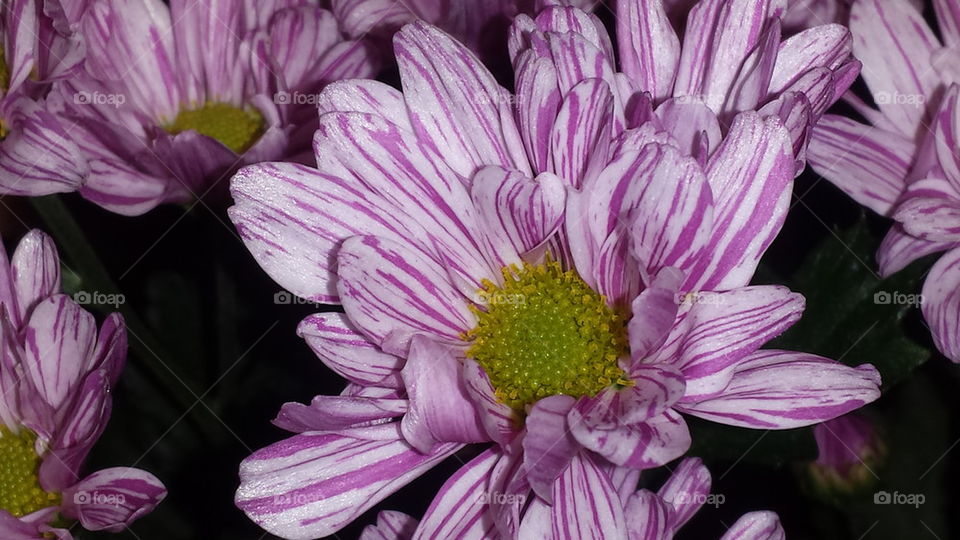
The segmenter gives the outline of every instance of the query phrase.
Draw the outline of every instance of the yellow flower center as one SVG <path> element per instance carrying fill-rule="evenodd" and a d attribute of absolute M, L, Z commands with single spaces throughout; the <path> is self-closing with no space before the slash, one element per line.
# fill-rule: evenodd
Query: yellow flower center
<path fill-rule="evenodd" d="M 0 46 L 0 88 L 5 92 L 9 87 L 9 70 L 5 58 L 5 52 L 2 46 Z"/>
<path fill-rule="evenodd" d="M 550 261 L 542 265 L 503 268 L 504 286 L 487 281 L 478 293 L 478 303 L 485 307 L 470 306 L 478 316 L 477 326 L 463 335 L 463 339 L 472 343 L 466 354 L 482 366 L 490 378 L 499 400 L 522 413 L 527 406 L 542 398 L 558 394 L 574 396 L 594 395 L 607 386 L 633 384 L 618 364 L 618 359 L 629 352 L 625 320 L 606 304 L 605 298 L 591 289 L 574 270 L 563 271 L 558 262 Z"/>
<path fill-rule="evenodd" d="M 35 450 L 36 434 L 22 427 L 17 434 L 3 426 L 0 430 L 0 507 L 15 516 L 20 517 L 50 506 L 59 505 L 61 495 L 44 491 L 40 486 L 38 476 L 40 459 Z"/>
<path fill-rule="evenodd" d="M 253 108 L 245 109 L 227 103 L 209 102 L 198 108 L 182 110 L 173 122 L 166 126 L 166 130 L 173 135 L 184 131 L 192 130 L 217 140 L 238 154 L 243 153 L 253 145 L 263 132 L 264 122 L 262 115 Z"/>

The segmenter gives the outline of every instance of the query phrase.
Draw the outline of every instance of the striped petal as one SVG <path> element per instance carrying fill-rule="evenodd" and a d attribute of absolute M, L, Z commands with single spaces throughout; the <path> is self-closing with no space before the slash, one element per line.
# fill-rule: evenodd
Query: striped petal
<path fill-rule="evenodd" d="M 501 453 L 494 449 L 488 449 L 462 467 L 444 483 L 420 522 L 419 526 L 413 536 L 414 540 L 446 538 L 471 539 L 481 540 L 493 537 L 495 526 L 488 502 L 491 495 L 488 490 L 494 468 L 501 459 Z"/>
<path fill-rule="evenodd" d="M 850 119 L 834 115 L 825 115 L 818 122 L 813 132 L 808 149 L 808 159 L 813 169 L 842 190 L 855 200 L 882 215 L 886 215 L 899 197 L 905 187 L 906 176 L 913 162 L 916 145 L 901 135 L 859 123 Z"/>
<path fill-rule="evenodd" d="M 728 425 L 760 429 L 787 429 L 811 425 L 835 418 L 873 401 L 880 396 L 880 375 L 874 367 L 868 364 L 853 368 L 819 356 L 791 351 L 765 350 L 753 353 L 740 365 L 722 395 L 693 404 L 687 404 L 677 408 L 689 414 Z"/>
<path fill-rule="evenodd" d="M 465 281 L 465 294 L 470 294 L 480 287 L 482 279 L 490 277 L 491 270 L 483 254 L 483 234 L 464 182 L 472 175 L 460 176 L 447 166 L 451 153 L 447 148 L 438 153 L 426 146 L 420 138 L 382 117 L 357 113 L 329 113 L 322 117 L 314 141 L 318 169 L 363 184 L 358 189 L 389 202 L 393 206 L 390 219 L 400 221 L 415 232 L 403 239 L 404 244 L 414 240 L 425 253 L 433 253 Z"/>
<path fill-rule="evenodd" d="M 786 536 L 777 514 L 767 511 L 758 511 L 745 514 L 732 525 L 719 540 L 785 540 Z"/>
<path fill-rule="evenodd" d="M 26 372 L 46 403 L 55 408 L 59 407 L 79 383 L 88 366 L 95 347 L 96 333 L 96 323 L 92 315 L 81 308 L 66 295 L 56 295 L 38 303 L 27 325 L 24 336 Z"/>
<path fill-rule="evenodd" d="M 954 187 L 950 182 L 937 178 L 925 178 L 911 183 L 906 194 L 898 205 L 892 217 L 899 223 L 905 232 L 917 238 L 934 242 L 949 242 L 954 243 L 960 241 L 960 200 Z"/>
<path fill-rule="evenodd" d="M 579 445 L 570 433 L 567 423 L 567 415 L 576 401 L 572 396 L 556 395 L 539 400 L 534 404 L 525 420 L 527 431 L 522 441 L 524 466 L 530 486 L 538 496 L 553 505 L 553 484 L 568 466 L 572 458 L 579 450 Z"/>
<path fill-rule="evenodd" d="M 569 538 L 592 539 L 625 538 L 627 533 L 623 507 L 616 492 L 609 479 L 588 455 L 578 454 L 572 461 L 570 465 L 554 485 L 553 506 L 535 498 L 530 504 L 520 525 L 519 538 Z"/>
<path fill-rule="evenodd" d="M 617 2 L 617 35 L 621 70 L 630 77 L 639 89 L 650 92 L 656 101 L 661 101 L 671 94 L 681 52 L 679 39 L 667 16 L 662 0 L 629 0 Z"/>
<path fill-rule="evenodd" d="M 686 290 L 722 290 L 744 285 L 749 282 L 760 259 L 781 228 L 787 212 L 795 169 L 789 134 L 776 118 L 763 119 L 755 113 L 742 113 L 736 117 L 726 138 L 711 159 L 707 171 L 707 179 L 713 193 L 714 209 L 713 235 L 708 241 L 703 255 L 689 273 Z"/>
<path fill-rule="evenodd" d="M 29 232 L 21 239 L 10 261 L 10 269 L 16 300 L 15 322 L 19 323 L 28 319 L 30 314 L 38 303 L 60 291 L 60 265 L 58 253 L 52 239 L 42 231 L 34 229 Z"/>
<path fill-rule="evenodd" d="M 580 444 L 617 465 L 638 469 L 648 469 L 663 465 L 681 456 L 689 449 L 691 442 L 690 434 L 684 419 L 670 408 L 661 414 L 648 420 L 629 425 L 593 424 L 591 419 L 581 412 L 581 407 L 574 407 L 568 416 L 571 432 Z"/>
<path fill-rule="evenodd" d="M 384 346 L 387 338 L 393 333 L 389 352 L 403 356 L 412 334 L 423 333 L 451 345 L 462 345 L 461 335 L 476 325 L 476 317 L 468 308 L 468 302 L 454 288 L 447 273 L 419 250 L 386 239 L 369 236 L 357 236 L 344 242 L 338 254 L 339 292 L 346 313 L 359 330 L 380 346 Z"/>
<path fill-rule="evenodd" d="M 660 347 L 667 339 L 676 319 L 679 308 L 678 295 L 679 286 L 683 279 L 682 273 L 671 268 L 664 268 L 642 293 L 634 299 L 631 305 L 632 316 L 628 324 L 628 335 L 632 359 L 640 360 Z"/>
<path fill-rule="evenodd" d="M 934 6 L 942 36 L 947 46 L 955 47 L 960 45 L 960 4 L 955 0 L 934 0 L 933 4 Z"/>
<path fill-rule="evenodd" d="M 418 521 L 414 518 L 401 512 L 385 510 L 380 512 L 377 516 L 376 525 L 368 525 L 361 533 L 360 540 L 407 540 L 411 539 L 418 525 Z"/>
<path fill-rule="evenodd" d="M 461 176 L 470 177 L 476 168 L 483 165 L 499 165 L 531 175 L 511 109 L 509 93 L 499 85 L 479 60 L 465 47 L 441 31 L 421 22 L 413 22 L 395 35 L 394 48 L 412 124 L 431 149 L 446 158 L 447 163 Z"/>
<path fill-rule="evenodd" d="M 469 443 L 484 442 L 489 440 L 478 413 L 468 394 L 460 372 L 460 360 L 454 357 L 450 350 L 426 337 L 418 335 L 411 340 L 408 359 L 401 373 L 411 406 L 401 421 L 401 431 L 408 442 L 423 453 L 428 453 L 436 444 L 450 442 Z"/>
<path fill-rule="evenodd" d="M 679 147 L 686 154 L 693 155 L 706 138 L 708 150 L 711 154 L 722 139 L 722 133 L 720 124 L 715 113 L 697 98 L 687 97 L 667 99 L 656 108 L 656 115 L 661 121 L 663 130 L 667 132 L 676 140 Z"/>
<path fill-rule="evenodd" d="M 673 508 L 670 517 L 670 524 L 673 530 L 679 529 L 692 518 L 703 505 L 710 491 L 712 481 L 710 472 L 699 458 L 685 458 L 673 471 L 670 477 L 656 493 L 664 501 L 671 504 Z"/>
<path fill-rule="evenodd" d="M 403 94 L 396 89 L 384 83 L 378 81 L 361 79 L 335 81 L 324 87 L 317 99 L 317 109 L 320 115 L 330 112 L 356 112 L 377 115 L 389 119 L 403 130 L 414 131 L 408 120 Z"/>
<path fill-rule="evenodd" d="M 767 98 L 768 91 L 778 55 L 781 35 L 779 21 L 774 20 L 766 29 L 760 37 L 756 46 L 744 60 L 734 80 L 724 103 L 724 112 L 737 112 L 747 110 L 755 110 L 761 101 Z"/>
<path fill-rule="evenodd" d="M 671 526 L 670 519 L 672 512 L 670 505 L 655 494 L 644 489 L 631 494 L 626 501 L 624 510 L 626 517 L 630 540 L 668 540 L 672 538 L 674 530 Z"/>
<path fill-rule="evenodd" d="M 357 384 L 379 386 L 400 386 L 399 373 L 403 363 L 402 359 L 384 352 L 358 331 L 345 314 L 335 313 L 323 313 L 309 316 L 301 322 L 297 329 L 298 335 L 304 339 L 316 355 L 331 369 L 341 376 Z"/>
<path fill-rule="evenodd" d="M 506 448 L 518 433 L 517 424 L 519 423 L 515 413 L 510 407 L 497 399 L 495 391 L 489 378 L 483 369 L 475 360 L 467 358 L 463 362 L 463 376 L 468 393 L 480 412 L 480 419 L 490 439 Z"/>
<path fill-rule="evenodd" d="M 682 371 L 687 384 L 684 402 L 696 401 L 704 397 L 714 395 L 724 389 L 741 361 L 768 341 L 782 333 L 800 319 L 804 306 L 804 297 L 780 286 L 752 286 L 725 292 L 704 294 L 688 299 L 683 311 L 687 311 L 668 340 L 668 346 L 656 357 L 661 362 L 672 358 L 675 366 Z"/>
<path fill-rule="evenodd" d="M 942 353 L 954 362 L 960 362 L 960 250 L 954 249 L 944 254 L 932 267 L 924 282 L 922 310 L 937 347 Z"/>
<path fill-rule="evenodd" d="M 256 452 L 242 462 L 240 468 L 241 483 L 235 498 L 237 506 L 269 533 L 291 539 L 311 539 L 333 534 L 371 507 L 425 472 L 460 448 L 457 444 L 438 445 L 431 454 L 420 454 L 403 440 L 397 423 L 387 425 L 347 430 L 337 433 L 309 433 L 297 435 Z"/>
<path fill-rule="evenodd" d="M 552 165 L 551 156 L 551 132 L 555 123 L 563 98 L 557 83 L 557 70 L 553 63 L 547 58 L 537 56 L 533 51 L 523 51 L 521 61 L 515 70 L 516 90 L 517 121 L 528 158 L 535 172 L 549 171 Z"/>
<path fill-rule="evenodd" d="M 551 170 L 570 185 L 577 187 L 584 185 L 599 172 L 599 168 L 605 165 L 611 136 L 613 109 L 613 95 L 607 83 L 600 79 L 587 79 L 575 85 L 566 95 L 556 117 L 551 134 L 551 153 L 553 165 Z"/>
<path fill-rule="evenodd" d="M 308 431 L 330 431 L 378 423 L 403 415 L 407 410 L 407 400 L 398 398 L 379 398 L 352 396 L 339 396 L 317 395 L 309 405 L 293 402 L 286 403 L 282 406 L 278 415 L 272 422 L 276 426 L 295 433 L 302 433 Z"/>
<path fill-rule="evenodd" d="M 76 191 L 82 184 L 90 169 L 83 154 L 71 138 L 60 119 L 47 111 L 39 104 L 23 97 L 9 106 L 10 110 L 4 120 L 9 133 L 0 143 L 0 193 L 9 195 L 34 196 Z"/>
<path fill-rule="evenodd" d="M 960 192 L 960 86 L 953 84 L 948 90 L 941 103 L 941 107 L 934 119 L 935 128 L 936 153 L 940 166 L 956 191 Z M 960 5 L 956 8 L 960 12 Z"/>
<path fill-rule="evenodd" d="M 863 62 L 864 68 L 862 74 L 872 93 L 879 108 L 905 136 L 911 139 L 917 134 L 925 113 L 924 98 L 932 96 L 937 83 L 937 74 L 930 64 L 931 54 L 941 46 L 919 11 L 904 0 L 861 0 L 853 4 L 849 26 L 853 35 L 853 49 L 855 56 Z M 905 99 L 896 99 L 900 95 Z"/>
<path fill-rule="evenodd" d="M 780 93 L 795 82 L 802 74 L 811 69 L 819 67 L 836 68 L 850 56 L 852 49 L 852 38 L 848 29 L 838 24 L 825 24 L 808 29 L 792 36 L 780 44 L 775 66 L 769 87 L 770 93 Z"/>
<path fill-rule="evenodd" d="M 95 531 L 121 532 L 140 517 L 149 513 L 166 497 L 167 492 L 164 486 L 154 475 L 142 470 L 130 468 L 112 468 L 97 471 L 63 492 L 63 512 L 66 517 L 79 520 L 85 529 Z"/>
<path fill-rule="evenodd" d="M 889 276 L 897 272 L 916 260 L 927 255 L 952 248 L 955 244 L 948 242 L 935 242 L 916 238 L 906 233 L 899 224 L 895 224 L 890 229 L 882 242 L 877 254 L 877 258 L 881 275 Z"/>
<path fill-rule="evenodd" d="M 561 226 L 566 200 L 566 190 L 561 180 L 553 174 L 543 173 L 534 181 L 516 172 L 508 171 L 496 166 L 481 168 L 472 179 L 471 197 L 486 231 L 503 266 L 520 263 L 519 255 L 528 252 L 548 239 Z"/>

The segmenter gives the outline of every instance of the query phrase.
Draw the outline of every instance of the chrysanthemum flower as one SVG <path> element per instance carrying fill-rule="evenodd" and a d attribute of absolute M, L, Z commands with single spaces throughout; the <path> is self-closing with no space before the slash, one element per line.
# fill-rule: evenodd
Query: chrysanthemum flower
<path fill-rule="evenodd" d="M 928 135 L 931 117 L 939 107 L 939 100 L 949 84 L 960 82 L 960 3 L 956 0 L 938 0 L 934 1 L 942 42 L 926 22 L 920 9 L 908 0 L 858 0 L 853 3 L 849 26 L 852 33 L 854 54 L 863 62 L 862 76 L 868 87 L 876 109 L 851 93 L 843 98 L 867 120 L 865 124 L 844 116 L 825 114 L 811 138 L 810 159 L 812 168 L 860 203 L 881 214 L 888 214 L 904 190 L 908 176 L 919 156 L 918 146 Z M 882 271 L 889 273 L 903 267 L 906 260 L 922 252 L 930 253 L 933 247 L 921 240 L 912 240 L 896 227 L 887 240 L 887 248 L 880 253 Z"/>
<path fill-rule="evenodd" d="M 107 318 L 98 332 L 93 316 L 60 292 L 59 258 L 49 237 L 34 230 L 22 240 L 8 263 L 5 251 L 0 248 L 0 384 L 3 390 L 0 404 L 0 537 L 24 539 L 73 538 L 66 528 L 71 520 L 78 520 L 87 530 L 121 531 L 134 520 L 151 511 L 167 494 L 162 484 L 152 474 L 133 468 L 114 468 L 97 471 L 83 478 L 80 474 L 83 463 L 105 427 L 111 412 L 111 390 L 120 374 L 126 357 L 126 336 L 122 317 L 116 313 Z"/>
<path fill-rule="evenodd" d="M 140 214 L 163 202 L 184 202 L 208 194 L 236 165 L 281 158 L 306 149 L 316 123 L 314 110 L 317 91 L 329 80 L 370 75 L 374 72 L 365 44 L 342 39 L 334 15 L 307 2 L 292 0 L 269 3 L 269 9 L 252 2 L 197 2 L 173 0 L 169 8 L 159 0 L 92 1 L 74 22 L 86 44 L 85 72 L 55 84 L 47 104 L 60 120 L 63 142 L 35 141 L 35 154 L 62 158 L 83 156 L 78 169 L 64 172 L 69 177 L 82 176 L 81 195 L 117 213 Z"/>
<path fill-rule="evenodd" d="M 711 475 L 698 458 L 688 458 L 681 462 L 657 493 L 646 489 L 636 490 L 637 473 L 616 475 L 616 485 L 612 486 L 619 497 L 619 504 L 613 507 L 614 519 L 622 523 L 623 538 L 641 538 L 653 540 L 669 540 L 705 503 L 710 502 Z M 415 538 L 441 538 L 454 531 L 448 527 L 470 515 L 469 506 L 489 498 L 484 486 L 476 482 L 476 478 L 466 474 L 453 477 L 441 489 L 441 493 L 428 510 L 423 520 L 419 522 L 410 516 L 397 511 L 383 511 L 379 513 L 376 525 L 368 525 L 361 535 L 361 540 L 407 540 Z M 785 537 L 776 514 L 771 512 L 752 512 L 743 516 L 728 529 L 720 540 L 778 540 Z M 536 538 L 548 536 L 542 533 L 550 524 L 527 521 L 534 526 L 547 525 L 544 529 L 520 530 L 521 537 Z M 491 538 L 482 521 L 469 534 L 457 536 L 461 538 Z M 590 529 L 580 530 L 551 530 L 551 538 L 574 538 Z M 543 502 L 535 499 L 529 512 L 543 513 L 547 510 Z M 459 509 L 468 510 L 462 515 L 451 515 L 452 503 L 460 502 Z M 474 462 L 481 462 L 489 459 L 481 454 Z M 581 485 L 576 489 L 590 489 Z"/>
<path fill-rule="evenodd" d="M 622 524 L 600 510 L 613 507 L 610 468 L 642 469 L 661 465 L 684 454 L 690 442 L 682 412 L 734 425 L 775 429 L 808 425 L 842 414 L 878 397 L 879 376 L 871 365 L 854 369 L 807 353 L 757 349 L 799 319 L 804 300 L 780 286 L 746 287 L 761 256 L 781 226 L 795 169 L 789 136 L 778 120 L 748 112 L 736 117 L 719 146 L 695 159 L 677 148 L 651 124 L 625 131 L 619 123 L 608 77 L 571 80 L 592 64 L 582 48 L 561 46 L 594 26 L 578 26 L 577 32 L 546 34 L 558 43 L 552 71 L 536 89 L 549 91 L 560 80 L 569 90 L 547 104 L 519 82 L 515 97 L 502 88 L 467 49 L 433 27 L 417 22 L 400 31 L 394 41 L 404 92 L 370 80 L 333 83 L 322 94 L 320 127 L 314 139 L 317 169 L 284 162 L 243 168 L 233 180 L 231 217 L 258 262 L 283 286 L 304 298 L 342 304 L 346 314 L 316 314 L 303 322 L 298 330 L 325 363 L 351 382 L 341 396 L 318 396 L 311 405 L 286 404 L 276 424 L 300 434 L 259 451 L 243 462 L 237 504 L 268 531 L 290 538 L 312 538 L 330 534 L 467 443 L 494 443 L 485 460 L 462 470 L 495 493 L 534 495 L 544 503 L 543 512 L 525 512 L 515 503 L 478 505 L 472 509 L 510 538 L 529 520 L 567 527 L 587 515 L 616 534 Z M 594 21 L 576 10 L 550 10 L 546 16 L 576 24 Z M 587 483 L 596 489 L 569 489 Z"/>
<path fill-rule="evenodd" d="M 656 116 L 664 129 L 678 139 L 683 148 L 715 147 L 737 113 L 752 110 L 781 119 L 791 134 L 798 173 L 802 170 L 809 129 L 855 80 L 860 64 L 852 58 L 849 32 L 840 25 L 826 24 L 803 31 L 785 40 L 781 39 L 781 19 L 785 13 L 785 2 L 772 0 L 700 0 L 687 11 L 680 10 L 680 25 L 685 29 L 681 40 L 660 0 L 622 0 L 617 2 L 617 39 L 622 72 L 627 75 L 630 88 L 651 93 Z M 638 106 L 634 114 L 645 122 L 648 115 Z"/>
<path fill-rule="evenodd" d="M 82 59 L 82 49 L 79 42 L 70 32 L 57 30 L 54 20 L 44 12 L 52 12 L 60 3 L 56 0 L 11 0 L 0 4 L 0 133 L 0 192 L 15 195 L 35 195 L 76 190 L 82 180 L 81 175 L 73 169 L 79 157 L 69 152 L 38 154 L 35 150 L 35 145 L 42 144 L 58 147 L 69 144 L 64 135 L 57 128 L 58 124 L 44 109 L 42 98 L 49 89 L 50 82 L 71 73 Z"/>

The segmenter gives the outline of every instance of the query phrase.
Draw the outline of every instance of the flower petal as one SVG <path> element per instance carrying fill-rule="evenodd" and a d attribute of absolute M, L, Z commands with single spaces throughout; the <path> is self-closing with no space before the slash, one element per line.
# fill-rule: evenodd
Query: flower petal
<path fill-rule="evenodd" d="M 556 118 L 551 134 L 551 153 L 553 165 L 551 170 L 570 185 L 577 187 L 582 186 L 597 174 L 606 161 L 611 134 L 613 111 L 613 95 L 607 83 L 600 79 L 586 79 L 574 86 L 565 96 Z"/>
<path fill-rule="evenodd" d="M 776 513 L 765 511 L 758 511 L 745 514 L 732 525 L 719 540 L 785 540 L 786 536 Z"/>
<path fill-rule="evenodd" d="M 678 408 L 686 413 L 717 422 L 735 426 L 765 429 L 786 429 L 806 426 L 832 419 L 876 400 L 880 395 L 880 375 L 874 367 L 868 364 L 853 368 L 819 356 L 791 351 L 763 350 L 754 353 L 741 363 L 722 395 L 693 404 L 685 404 Z"/>
<path fill-rule="evenodd" d="M 92 531 L 106 530 L 112 532 L 121 532 L 138 518 L 151 512 L 166 496 L 167 492 L 164 486 L 154 475 L 138 469 L 118 467 L 97 471 L 63 492 L 63 512 L 66 517 L 79 520 L 85 529 Z"/>
<path fill-rule="evenodd" d="M 948 242 L 936 242 L 920 239 L 906 233 L 899 224 L 895 224 L 888 232 L 878 250 L 877 257 L 881 275 L 888 276 L 897 272 L 916 260 L 927 255 L 952 248 L 955 244 Z"/>
<path fill-rule="evenodd" d="M 830 181 L 859 203 L 883 215 L 888 213 L 904 189 L 906 177 L 915 155 L 917 145 L 901 135 L 859 123 L 845 117 L 825 115 L 819 121 L 813 131 L 807 154 L 810 164 L 816 172 Z"/>
<path fill-rule="evenodd" d="M 676 319 L 679 308 L 678 295 L 679 286 L 684 278 L 682 273 L 671 268 L 665 268 L 659 272 L 653 282 L 632 301 L 631 308 L 632 316 L 628 324 L 628 333 L 631 356 L 635 359 L 642 359 L 660 347 L 667 339 Z"/>
<path fill-rule="evenodd" d="M 661 101 L 671 94 L 681 52 L 679 39 L 668 18 L 663 6 L 662 0 L 625 0 L 617 2 L 617 35 L 621 70 L 630 77 L 638 88 L 650 92 L 656 101 Z"/>
<path fill-rule="evenodd" d="M 935 263 L 926 277 L 923 288 L 923 303 L 921 307 L 937 348 L 953 362 L 960 362 L 960 269 L 960 250 L 952 249 L 946 253 Z"/>
<path fill-rule="evenodd" d="M 407 540 L 411 539 L 418 525 L 418 521 L 414 518 L 401 512 L 395 511 L 385 510 L 378 513 L 376 525 L 368 525 L 361 533 L 360 540 Z"/>
<path fill-rule="evenodd" d="M 648 420 L 628 425 L 592 424 L 592 420 L 583 414 L 579 407 L 574 407 L 568 416 L 571 432 L 580 444 L 602 456 L 614 464 L 642 470 L 661 466 L 681 456 L 688 450 L 691 443 L 690 435 L 685 422 L 681 416 L 669 408 L 660 415 Z"/>
<path fill-rule="evenodd" d="M 670 517 L 670 525 L 673 530 L 679 529 L 696 514 L 703 505 L 710 491 L 712 479 L 709 471 L 699 458 L 686 458 L 673 471 L 670 477 L 657 492 L 658 496 L 674 507 Z"/>
<path fill-rule="evenodd" d="M 518 420 L 514 411 L 507 405 L 498 400 L 491 382 L 485 371 L 475 360 L 467 358 L 463 362 L 463 376 L 468 394 L 480 410 L 480 419 L 489 437 L 503 447 L 508 448 L 510 442 L 518 433 L 517 426 Z"/>
<path fill-rule="evenodd" d="M 16 297 L 18 312 L 15 317 L 18 322 L 26 321 L 37 304 L 60 291 L 60 265 L 58 253 L 52 239 L 42 231 L 34 229 L 21 239 L 10 261 L 10 270 Z"/>
<path fill-rule="evenodd" d="M 450 277 L 438 265 L 417 249 L 388 240 L 371 236 L 357 236 L 344 241 L 338 256 L 340 280 L 337 287 L 346 312 L 353 324 L 377 344 L 383 346 L 388 335 L 395 332 L 394 353 L 403 353 L 411 333 L 424 333 L 453 345 L 462 345 L 460 336 L 475 325 L 475 316 L 468 308 L 468 303 L 450 283 Z"/>
<path fill-rule="evenodd" d="M 670 518 L 672 511 L 670 505 L 655 494 L 644 489 L 631 494 L 625 503 L 625 511 L 630 540 L 665 540 L 671 538 L 675 529 L 671 527 Z"/>
<path fill-rule="evenodd" d="M 96 333 L 96 323 L 93 316 L 64 295 L 56 295 L 38 303 L 26 327 L 24 341 L 26 353 L 25 361 L 27 375 L 40 392 L 43 399 L 54 408 L 59 407 L 78 384 L 89 365 L 95 345 Z"/>
<path fill-rule="evenodd" d="M 590 457 L 581 453 L 574 457 L 570 465 L 554 485 L 553 506 L 538 499 L 532 501 L 520 525 L 519 538 L 523 539 L 542 538 L 546 535 L 551 538 L 626 538 L 627 532 L 623 508 L 618 495 L 609 479 Z"/>
<path fill-rule="evenodd" d="M 304 339 L 313 351 L 327 366 L 338 374 L 349 380 L 362 385 L 400 386 L 398 374 L 403 364 L 401 359 L 384 352 L 358 332 L 345 314 L 331 313 L 310 315 L 301 322 L 297 329 L 298 335 Z"/>
<path fill-rule="evenodd" d="M 454 442 L 465 443 L 483 442 L 489 440 L 478 413 L 467 391 L 461 375 L 460 360 L 452 355 L 450 350 L 422 335 L 412 337 L 407 361 L 401 373 L 410 402 L 410 407 L 401 422 L 401 431 L 408 442 L 423 453 L 428 453 L 438 443 Z"/>
<path fill-rule="evenodd" d="M 397 423 L 387 425 L 347 430 L 339 433 L 312 433 L 300 434 L 257 451 L 241 463 L 240 474 L 241 484 L 236 495 L 236 505 L 267 532 L 292 539 L 312 539 L 332 534 L 373 506 L 459 449 L 461 444 L 439 444 L 431 454 L 421 454 L 404 442 Z"/>
<path fill-rule="evenodd" d="M 461 176 L 470 177 L 476 168 L 483 165 L 498 165 L 530 175 L 531 171 L 524 155 L 519 133 L 513 119 L 508 92 L 498 84 L 490 73 L 474 55 L 462 45 L 440 30 L 418 21 L 404 27 L 394 38 L 394 48 L 411 120 L 417 132 L 438 155 L 443 155 L 452 168 Z"/>
<path fill-rule="evenodd" d="M 707 243 L 704 253 L 689 275 L 686 290 L 724 290 L 748 284 L 760 258 L 780 230 L 787 212 L 795 169 L 789 134 L 775 117 L 764 119 L 755 113 L 742 113 L 736 117 L 727 136 L 711 159 L 707 171 L 707 179 L 713 192 L 714 210 L 713 235 Z"/>
<path fill-rule="evenodd" d="M 332 431 L 360 425 L 367 425 L 403 415 L 407 410 L 407 399 L 317 395 L 309 405 L 293 402 L 285 403 L 272 423 L 282 429 L 296 433 L 302 433 L 306 431 Z"/>
<path fill-rule="evenodd" d="M 413 537 L 415 540 L 424 539 L 453 538 L 473 539 L 480 540 L 493 537 L 495 526 L 488 502 L 492 494 L 488 493 L 488 488 L 494 468 L 503 455 L 495 449 L 488 449 L 462 467 L 444 483 L 426 511 Z"/>
<path fill-rule="evenodd" d="M 527 432 L 522 440 L 524 466 L 531 488 L 545 501 L 552 505 L 553 484 L 568 466 L 570 461 L 579 449 L 579 445 L 571 435 L 567 423 L 567 415 L 576 401 L 574 397 L 563 395 L 555 395 L 537 401 L 530 410 L 525 421 Z"/>
<path fill-rule="evenodd" d="M 780 45 L 774 70 L 769 87 L 771 93 L 780 93 L 792 84 L 809 69 L 820 67 L 836 68 L 851 55 L 852 47 L 852 38 L 848 28 L 838 24 L 826 24 L 813 27 L 793 35 Z"/>

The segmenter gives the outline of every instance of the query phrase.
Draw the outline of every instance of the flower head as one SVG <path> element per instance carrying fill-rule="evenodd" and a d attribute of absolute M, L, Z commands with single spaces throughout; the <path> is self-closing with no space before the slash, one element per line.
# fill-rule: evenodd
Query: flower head
<path fill-rule="evenodd" d="M 236 504 L 269 531 L 294 539 L 328 535 L 467 443 L 492 443 L 492 447 L 454 477 L 497 486 L 515 502 L 477 504 L 506 537 L 541 519 L 537 511 L 520 516 L 516 498 L 532 494 L 567 527 L 581 508 L 615 508 L 610 468 L 638 470 L 661 465 L 684 454 L 690 443 L 682 412 L 734 425 L 777 429 L 809 425 L 836 416 L 877 398 L 879 376 L 871 365 L 853 369 L 806 353 L 757 349 L 798 320 L 803 299 L 779 286 L 746 287 L 760 258 L 782 223 L 795 166 L 789 135 L 778 120 L 749 112 L 736 116 L 717 148 L 691 158 L 652 123 L 629 129 L 612 89 L 622 77 L 602 71 L 594 78 L 584 68 L 599 65 L 583 53 L 584 34 L 603 44 L 595 21 L 581 11 L 552 9 L 544 15 L 572 30 L 543 34 L 556 43 L 548 60 L 530 54 L 516 64 L 545 73 L 511 97 L 469 51 L 436 28 L 417 22 L 400 31 L 394 41 L 404 92 L 371 81 L 344 81 L 330 85 L 322 94 L 320 127 L 314 138 L 317 169 L 279 162 L 243 168 L 232 181 L 232 219 L 258 262 L 283 286 L 303 297 L 342 304 L 345 314 L 319 314 L 305 319 L 299 330 L 320 358 L 351 383 L 341 396 L 318 396 L 311 405 L 286 404 L 275 422 L 299 434 L 256 453 L 243 462 Z M 611 514 L 594 518 L 617 529 L 624 523 Z M 532 50 L 540 46 L 537 32 L 524 33 Z M 585 483 L 597 489 L 571 490 L 563 486 Z M 556 91 L 552 100 L 531 99 Z M 442 536 L 460 536 L 456 527 Z"/>
<path fill-rule="evenodd" d="M 225 187 L 218 182 L 239 165 L 270 159 L 290 158 L 305 150 L 315 126 L 313 110 L 318 90 L 327 82 L 345 77 L 369 76 L 374 72 L 366 44 L 342 39 L 334 15 L 311 4 L 294 1 L 271 3 L 269 9 L 247 2 L 210 3 L 175 0 L 168 7 L 160 1 L 96 1 L 74 14 L 73 24 L 84 41 L 86 55 L 83 73 L 55 84 L 47 100 L 49 112 L 56 116 L 61 144 L 49 139 L 32 140 L 34 157 L 52 156 L 75 164 L 61 174 L 82 179 L 81 195 L 110 210 L 125 214 L 140 214 L 164 202 L 186 202 Z"/>
<path fill-rule="evenodd" d="M 85 459 L 105 427 L 111 411 L 111 387 L 115 385 L 126 357 L 126 338 L 122 317 L 116 313 L 107 318 L 98 332 L 93 317 L 60 292 L 59 260 L 50 238 L 36 230 L 24 237 L 8 263 L 4 250 L 0 250 L 0 355 L 0 376 L 4 389 L 0 403 L 0 527 L 3 537 L 42 539 L 67 533 L 59 528 L 65 520 L 78 520 L 86 529 L 117 531 L 153 509 L 165 496 L 166 490 L 156 477 L 142 470 L 118 467 L 97 471 L 85 477 L 78 476 Z"/>

